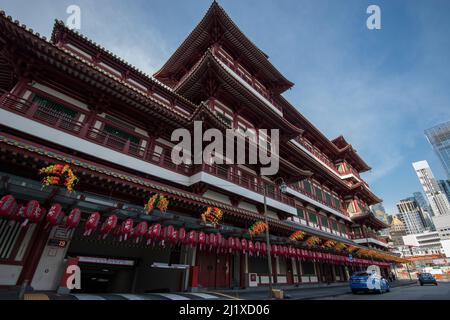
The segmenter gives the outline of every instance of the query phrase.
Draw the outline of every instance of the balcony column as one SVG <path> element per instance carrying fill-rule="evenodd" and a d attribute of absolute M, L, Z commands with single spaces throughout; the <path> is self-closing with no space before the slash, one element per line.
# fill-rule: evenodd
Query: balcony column
<path fill-rule="evenodd" d="M 80 131 L 80 135 L 85 138 L 88 134 L 90 129 L 93 125 L 95 120 L 98 113 L 98 109 L 94 107 L 92 107 L 90 112 L 83 126 Z"/>
<path fill-rule="evenodd" d="M 323 230 L 322 227 L 321 216 L 320 211 L 316 211 L 315 214 L 316 212 L 317 220 L 317 224 L 319 225 L 319 229 L 322 230 Z"/>
<path fill-rule="evenodd" d="M 26 89 L 27 86 L 30 81 L 31 80 L 27 77 L 21 77 L 18 81 L 14 87 L 11 91 L 11 95 L 12 94 L 18 97 L 22 98 L 24 93 L 25 93 Z"/>
<path fill-rule="evenodd" d="M 27 109 L 26 114 L 27 117 L 32 118 L 37 111 L 37 110 L 39 106 L 38 104 L 31 102 L 30 107 Z"/>

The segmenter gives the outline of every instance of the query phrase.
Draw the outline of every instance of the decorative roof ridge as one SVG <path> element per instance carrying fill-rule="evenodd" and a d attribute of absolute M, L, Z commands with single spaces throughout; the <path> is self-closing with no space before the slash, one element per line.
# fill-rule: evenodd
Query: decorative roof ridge
<path fill-rule="evenodd" d="M 6 16 L 5 11 L 0 11 L 0 20 L 2 19 L 7 21 L 13 25 L 21 29 L 30 35 L 37 38 L 61 53 L 67 55 L 88 67 L 106 76 L 112 80 L 115 81 L 136 93 L 140 94 L 142 98 L 147 99 L 152 102 L 157 104 L 162 107 L 169 110 L 177 115 L 182 117 L 188 120 L 190 117 L 177 111 L 169 108 L 157 100 L 150 96 L 133 86 L 114 75 L 104 70 L 81 57 L 64 48 L 59 47 L 54 43 L 38 33 L 35 33 L 32 28 L 27 29 L 26 25 L 22 24 L 22 26 L 18 20 L 13 21 L 11 16 Z M 161 87 L 167 89 L 171 95 L 172 94 L 189 105 L 194 109 L 199 107 L 184 97 L 176 93 L 172 89 L 161 83 L 157 79 L 151 78 L 150 80 L 154 81 L 156 85 L 161 85 Z M 58 23 L 62 23 L 60 20 Z M 66 28 L 71 31 L 73 30 Z"/>
<path fill-rule="evenodd" d="M 90 46 L 104 54 L 113 61 L 121 65 L 125 68 L 133 72 L 138 76 L 150 81 L 157 85 L 161 86 L 165 90 L 176 95 L 181 100 L 192 105 L 194 104 L 184 97 L 174 92 L 172 88 L 163 83 L 151 75 L 148 74 L 143 71 L 135 66 L 127 62 L 123 59 L 104 47 L 100 45 L 86 36 L 76 30 L 71 29 L 66 26 L 63 21 L 56 19 L 55 18 L 55 22 L 51 38 L 51 43 L 55 45 L 56 43 L 57 31 L 62 30 L 70 34 L 75 37 L 79 40 L 84 42 L 84 44 Z"/>
<path fill-rule="evenodd" d="M 286 86 L 285 90 L 294 86 L 294 83 L 288 80 L 269 60 L 269 56 L 265 53 L 244 34 L 236 24 L 219 4 L 217 1 L 213 1 L 208 9 L 200 21 L 187 36 L 175 50 L 174 52 L 164 64 L 158 71 L 154 73 L 154 77 L 158 77 L 164 69 L 172 63 L 176 61 L 176 57 L 179 55 L 183 48 L 187 46 L 192 37 L 195 37 L 199 31 L 200 26 L 206 23 L 206 18 L 211 14 L 222 14 L 225 18 L 231 25 L 240 35 L 244 42 L 247 42 L 250 53 L 254 53 L 261 56 L 255 59 L 262 63 L 266 63 L 269 68 L 271 73 L 277 76 L 281 81 L 285 82 Z"/>
<path fill-rule="evenodd" d="M 373 199 L 377 201 L 376 203 L 381 203 L 383 200 L 377 196 L 368 188 L 366 184 L 360 181 L 350 187 L 350 189 L 351 191 L 359 189 L 363 189 L 371 195 Z"/>
<path fill-rule="evenodd" d="M 203 55 L 199 61 L 201 63 L 197 63 L 194 69 L 190 70 L 188 75 L 182 82 L 178 83 L 176 87 L 174 87 L 174 90 L 178 90 L 192 74 L 194 74 L 196 70 L 202 66 L 202 62 L 203 62 L 207 59 L 212 59 L 216 65 L 228 75 L 229 75 L 229 72 L 224 68 L 223 67 L 220 60 L 216 57 L 214 55 L 211 49 L 212 48 L 208 48 Z M 289 124 L 289 126 L 293 131 L 298 132 L 298 135 L 302 134 L 304 130 L 296 126 L 289 121 L 284 117 L 283 116 L 279 116 L 282 121 Z M 244 86 L 242 86 L 248 93 L 256 97 L 255 98 L 255 99 L 260 100 L 259 98 L 252 93 L 249 89 Z M 230 76 L 233 81 L 237 81 L 231 74 Z"/>
<path fill-rule="evenodd" d="M 352 220 L 360 220 L 366 218 L 371 218 L 376 219 L 376 222 L 383 226 L 385 230 L 385 228 L 389 228 L 391 226 L 377 217 L 373 212 L 369 210 L 361 214 L 354 215 L 352 218 Z"/>
<path fill-rule="evenodd" d="M 327 137 L 310 121 L 300 113 L 298 109 L 289 102 L 284 96 L 280 94 L 281 95 L 277 95 L 277 99 L 280 99 L 284 105 L 284 106 L 288 107 L 291 112 L 294 113 L 294 116 L 299 117 L 301 121 L 304 121 L 315 133 L 319 135 L 320 138 L 328 144 L 328 146 L 332 148 L 334 153 L 337 155 L 341 154 L 347 151 L 350 147 L 353 152 L 359 159 L 363 166 L 370 170 L 371 168 L 359 155 L 355 149 L 353 148 L 351 144 L 343 148 L 337 147 L 334 141 L 341 137 L 342 135 L 332 140 Z"/>
<path fill-rule="evenodd" d="M 226 17 L 236 29 L 240 31 L 245 37 L 248 42 L 264 56 L 267 60 L 269 59 L 269 55 L 267 54 L 261 49 L 249 38 L 243 33 L 237 25 L 231 18 L 228 14 L 218 2 L 219 1 L 214 0 L 211 5 L 214 9 L 218 10 L 223 14 L 226 16 Z"/>
<path fill-rule="evenodd" d="M 15 25 L 20 28 L 43 41 L 47 42 L 47 43 L 51 44 L 51 42 L 45 36 L 41 36 L 40 33 L 36 32 L 31 28 L 26 28 L 28 27 L 24 24 L 20 24 L 20 21 L 16 20 L 13 21 L 13 18 L 10 16 L 8 15 L 7 17 L 5 11 L 1 10 L 0 13 L 0 19 L 4 19 Z"/>

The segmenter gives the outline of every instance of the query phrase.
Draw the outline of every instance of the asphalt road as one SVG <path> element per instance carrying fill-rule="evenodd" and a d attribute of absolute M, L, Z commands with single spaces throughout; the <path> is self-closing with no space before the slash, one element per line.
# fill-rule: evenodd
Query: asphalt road
<path fill-rule="evenodd" d="M 350 293 L 337 295 L 332 297 L 323 297 L 315 300 L 324 300 L 450 300 L 450 282 L 440 282 L 438 286 L 428 285 L 421 286 L 418 284 L 415 285 L 392 288 L 390 292 L 382 294 L 366 294 L 360 293 L 355 295 Z"/>

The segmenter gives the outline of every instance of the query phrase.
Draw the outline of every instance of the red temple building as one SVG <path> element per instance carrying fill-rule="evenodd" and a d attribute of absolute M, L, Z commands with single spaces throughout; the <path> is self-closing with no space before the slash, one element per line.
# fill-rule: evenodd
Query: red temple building
<path fill-rule="evenodd" d="M 294 85 L 272 65 L 267 55 L 248 39 L 218 4 L 214 1 L 205 16 L 157 73 L 150 77 L 57 20 L 49 40 L 2 13 L 0 19 L 0 217 L 0 287 L 28 284 L 36 290 L 57 290 L 64 286 L 67 265 L 78 265 L 82 272 L 82 288 L 72 292 L 134 292 L 179 291 L 225 288 L 243 288 L 269 285 L 269 278 L 265 232 L 250 236 L 249 230 L 257 221 L 264 221 L 264 194 L 266 194 L 273 282 L 277 285 L 348 281 L 349 272 L 375 264 L 386 274 L 392 263 L 402 262 L 389 252 L 386 241 L 377 235 L 378 230 L 388 227 L 370 212 L 369 206 L 381 202 L 359 174 L 371 169 L 343 137 L 329 140 L 291 104 L 281 94 Z M 171 159 L 171 133 L 180 127 L 192 131 L 195 121 L 203 121 L 205 126 L 221 130 L 275 128 L 280 132 L 280 169 L 276 176 L 262 176 L 258 165 L 174 164 Z M 201 216 L 209 208 L 223 214 L 218 225 L 203 221 Z M 157 201 L 151 214 L 143 207 L 153 195 Z M 46 173 L 61 180 L 46 180 L 42 169 L 54 165 Z M 72 193 L 69 180 L 74 174 L 79 179 Z M 283 193 L 279 185 L 283 183 L 288 184 Z M 296 231 L 299 239 L 289 239 Z M 167 210 L 160 205 L 166 200 Z"/>

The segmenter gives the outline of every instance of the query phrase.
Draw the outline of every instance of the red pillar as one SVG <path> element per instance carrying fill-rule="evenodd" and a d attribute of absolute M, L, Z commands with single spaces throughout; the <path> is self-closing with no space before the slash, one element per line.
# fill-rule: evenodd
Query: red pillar
<path fill-rule="evenodd" d="M 30 285 L 37 267 L 48 239 L 51 229 L 45 230 L 45 221 L 46 220 L 42 219 L 37 226 L 35 232 L 35 236 L 31 240 L 31 246 L 29 250 L 30 253 L 25 262 L 24 267 L 18 280 L 18 284 L 22 284 L 26 282 Z"/>
<path fill-rule="evenodd" d="M 191 266 L 190 270 L 189 279 L 189 289 L 190 291 L 194 291 L 197 290 L 198 286 L 199 271 L 199 267 L 197 266 Z"/>

